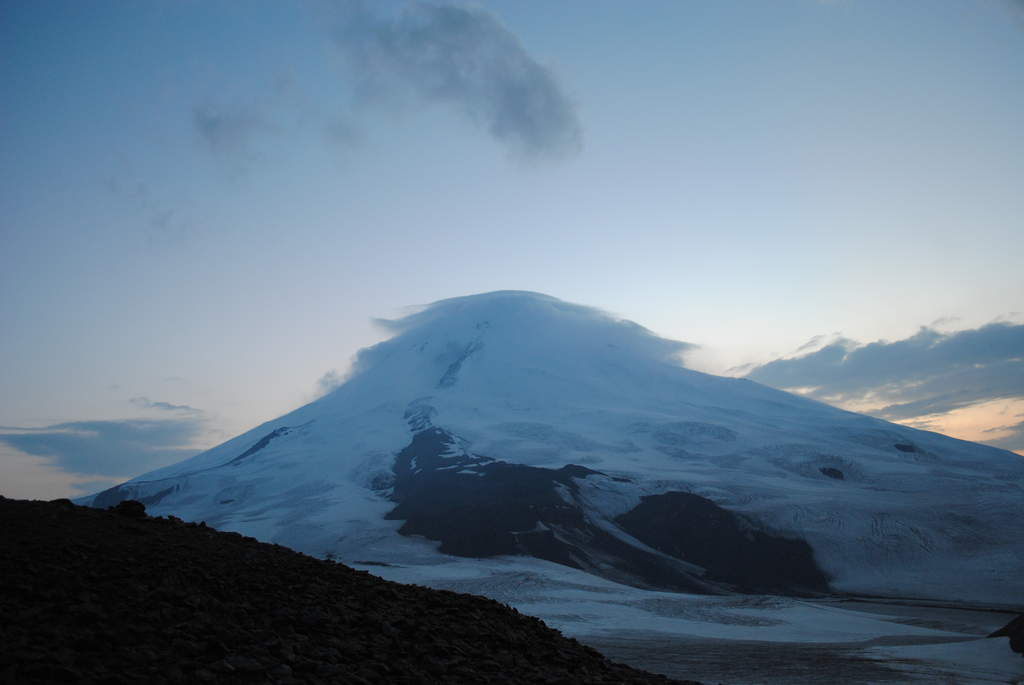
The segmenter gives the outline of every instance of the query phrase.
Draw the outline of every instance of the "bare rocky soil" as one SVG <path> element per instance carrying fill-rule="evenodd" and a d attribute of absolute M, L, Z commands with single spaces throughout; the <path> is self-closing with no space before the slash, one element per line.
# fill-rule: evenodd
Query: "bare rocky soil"
<path fill-rule="evenodd" d="M 302 555 L 286 548 L 172 518 L 149 518 L 139 502 L 127 501 L 108 511 L 79 507 L 66 500 L 47 502 L 0 499 L 0 683 L 72 683 L 114 685 L 210 682 L 268 684 L 313 683 L 624 683 L 682 683 L 613 663 L 597 652 L 502 604 L 480 597 L 388 582 L 342 565 Z"/>

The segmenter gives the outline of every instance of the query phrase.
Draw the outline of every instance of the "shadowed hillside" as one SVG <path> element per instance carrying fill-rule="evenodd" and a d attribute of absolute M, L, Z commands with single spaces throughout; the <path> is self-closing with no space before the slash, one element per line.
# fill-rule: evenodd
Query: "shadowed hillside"
<path fill-rule="evenodd" d="M 392 583 L 342 565 L 302 555 L 285 548 L 175 519 L 147 517 L 141 504 L 128 501 L 109 511 L 76 506 L 67 501 L 33 502 L 0 498 L 0 615 L 0 683 L 74 682 L 110 685 L 210 682 L 235 683 L 678 683 L 610 662 L 597 652 L 500 603 L 480 597 Z"/>

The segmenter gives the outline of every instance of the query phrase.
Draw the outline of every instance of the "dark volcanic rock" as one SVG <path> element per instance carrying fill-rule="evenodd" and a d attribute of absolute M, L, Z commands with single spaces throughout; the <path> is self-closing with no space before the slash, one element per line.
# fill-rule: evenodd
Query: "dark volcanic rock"
<path fill-rule="evenodd" d="M 457 436 L 432 424 L 433 408 L 422 401 L 411 406 L 405 415 L 414 437 L 396 456 L 390 494 L 397 505 L 386 517 L 405 521 L 398 532 L 439 541 L 441 552 L 466 557 L 524 554 L 587 571 L 621 583 L 683 592 L 718 593 L 734 591 L 800 593 L 828 592 L 828 578 L 818 566 L 806 541 L 777 536 L 748 525 L 744 519 L 703 497 L 680 492 L 644 497 L 640 505 L 614 520 L 621 529 L 646 545 L 639 545 L 592 522 L 576 481 L 609 476 L 573 463 L 557 469 L 510 463 L 466 451 Z M 729 439 L 729 432 L 717 433 L 704 424 L 679 423 L 676 430 Z M 821 469 L 826 476 L 843 478 L 838 469 Z"/>
<path fill-rule="evenodd" d="M 687 592 L 723 592 L 723 588 L 700 577 L 691 566 L 627 543 L 590 522 L 579 500 L 576 479 L 607 476 L 582 466 L 570 464 L 557 469 L 514 464 L 475 454 L 459 454 L 457 438 L 443 429 L 431 426 L 429 415 L 420 413 L 410 417 L 410 424 L 420 428 L 408 446 L 397 454 L 392 495 L 397 505 L 386 517 L 405 521 L 399 531 L 402 535 L 420 535 L 440 542 L 440 552 L 467 557 L 485 557 L 506 554 L 523 554 L 593 572 L 621 583 Z"/>
<path fill-rule="evenodd" d="M 1010 646 L 1013 651 L 1020 653 L 1024 656 L 1024 615 L 1020 615 L 1010 621 L 1007 625 L 992 633 L 988 637 L 992 638 L 1005 636 L 1009 638 Z"/>
<path fill-rule="evenodd" d="M 392 583 L 341 565 L 304 556 L 282 547 L 179 520 L 147 517 L 136 502 L 107 511 L 74 506 L 68 502 L 27 502 L 0 498 L 0 646 L 0 683 L 146 684 L 211 682 L 218 683 L 651 683 L 672 681 L 612 663 L 593 650 L 500 603 L 485 598 Z"/>
<path fill-rule="evenodd" d="M 146 514 L 145 505 L 139 501 L 133 500 L 123 500 L 111 509 L 120 515 L 132 518 L 145 518 Z"/>
<path fill-rule="evenodd" d="M 615 520 L 622 528 L 652 547 L 669 555 L 703 567 L 710 578 L 732 584 L 745 592 L 827 592 L 829 579 L 816 563 L 812 549 L 805 541 L 778 536 L 751 527 L 740 517 L 705 498 L 686 492 L 668 492 L 663 494 L 643 497 L 640 505 Z"/>

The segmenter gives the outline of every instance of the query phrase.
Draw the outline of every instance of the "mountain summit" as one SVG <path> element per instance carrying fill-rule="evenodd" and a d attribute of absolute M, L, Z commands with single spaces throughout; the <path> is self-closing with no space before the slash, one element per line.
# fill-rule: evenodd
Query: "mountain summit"
<path fill-rule="evenodd" d="M 137 498 L 156 514 L 172 514 L 338 560 L 384 564 L 431 564 L 449 558 L 524 554 L 636 586 L 700 592 L 848 592 L 1024 602 L 1024 582 L 1018 572 L 1024 547 L 1024 461 L 1012 453 L 851 413 L 746 380 L 713 376 L 684 368 L 679 357 L 689 347 L 597 310 L 532 292 L 503 291 L 439 301 L 399 320 L 382 322 L 395 336 L 360 352 L 347 382 L 318 400 L 190 459 L 82 500 L 97 507 Z"/>

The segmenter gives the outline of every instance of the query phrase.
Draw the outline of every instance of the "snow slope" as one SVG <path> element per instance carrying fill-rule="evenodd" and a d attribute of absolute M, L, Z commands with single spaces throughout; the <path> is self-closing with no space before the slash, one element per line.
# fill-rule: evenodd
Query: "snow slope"
<path fill-rule="evenodd" d="M 460 519 L 499 517 L 485 502 L 460 512 L 444 499 L 429 500 L 428 485 L 472 493 L 471 478 L 498 493 L 509 474 L 528 479 L 538 493 L 523 512 L 503 506 L 494 534 L 514 537 L 518 550 L 636 585 L 658 586 L 659 575 L 630 569 L 641 562 L 672 569 L 681 584 L 711 582 L 711 592 L 735 582 L 693 562 L 698 549 L 669 550 L 653 533 L 661 525 L 683 532 L 700 524 L 663 518 L 627 532 L 623 517 L 664 493 L 688 493 L 710 501 L 752 536 L 806 543 L 832 590 L 897 596 L 942 597 L 1024 604 L 1024 580 L 1018 572 L 1024 560 L 1024 461 L 1016 454 L 847 412 L 745 380 L 717 377 L 682 368 L 678 357 L 686 345 L 658 338 L 641 327 L 595 310 L 534 293 L 503 291 L 441 301 L 389 325 L 395 337 L 361 352 L 350 378 L 333 393 L 186 461 L 147 474 L 82 501 L 103 507 L 129 497 L 143 500 L 152 514 L 172 514 L 337 559 L 432 567 L 451 558 L 438 550 L 439 534 L 423 535 Z M 437 431 L 436 451 L 418 457 L 408 448 L 427 431 Z M 418 518 L 388 518 L 400 499 Z M 449 518 L 430 517 L 430 505 L 446 511 Z M 510 529 L 512 521 L 527 521 L 531 529 Z M 569 465 L 585 467 L 579 471 L 558 471 Z"/>

